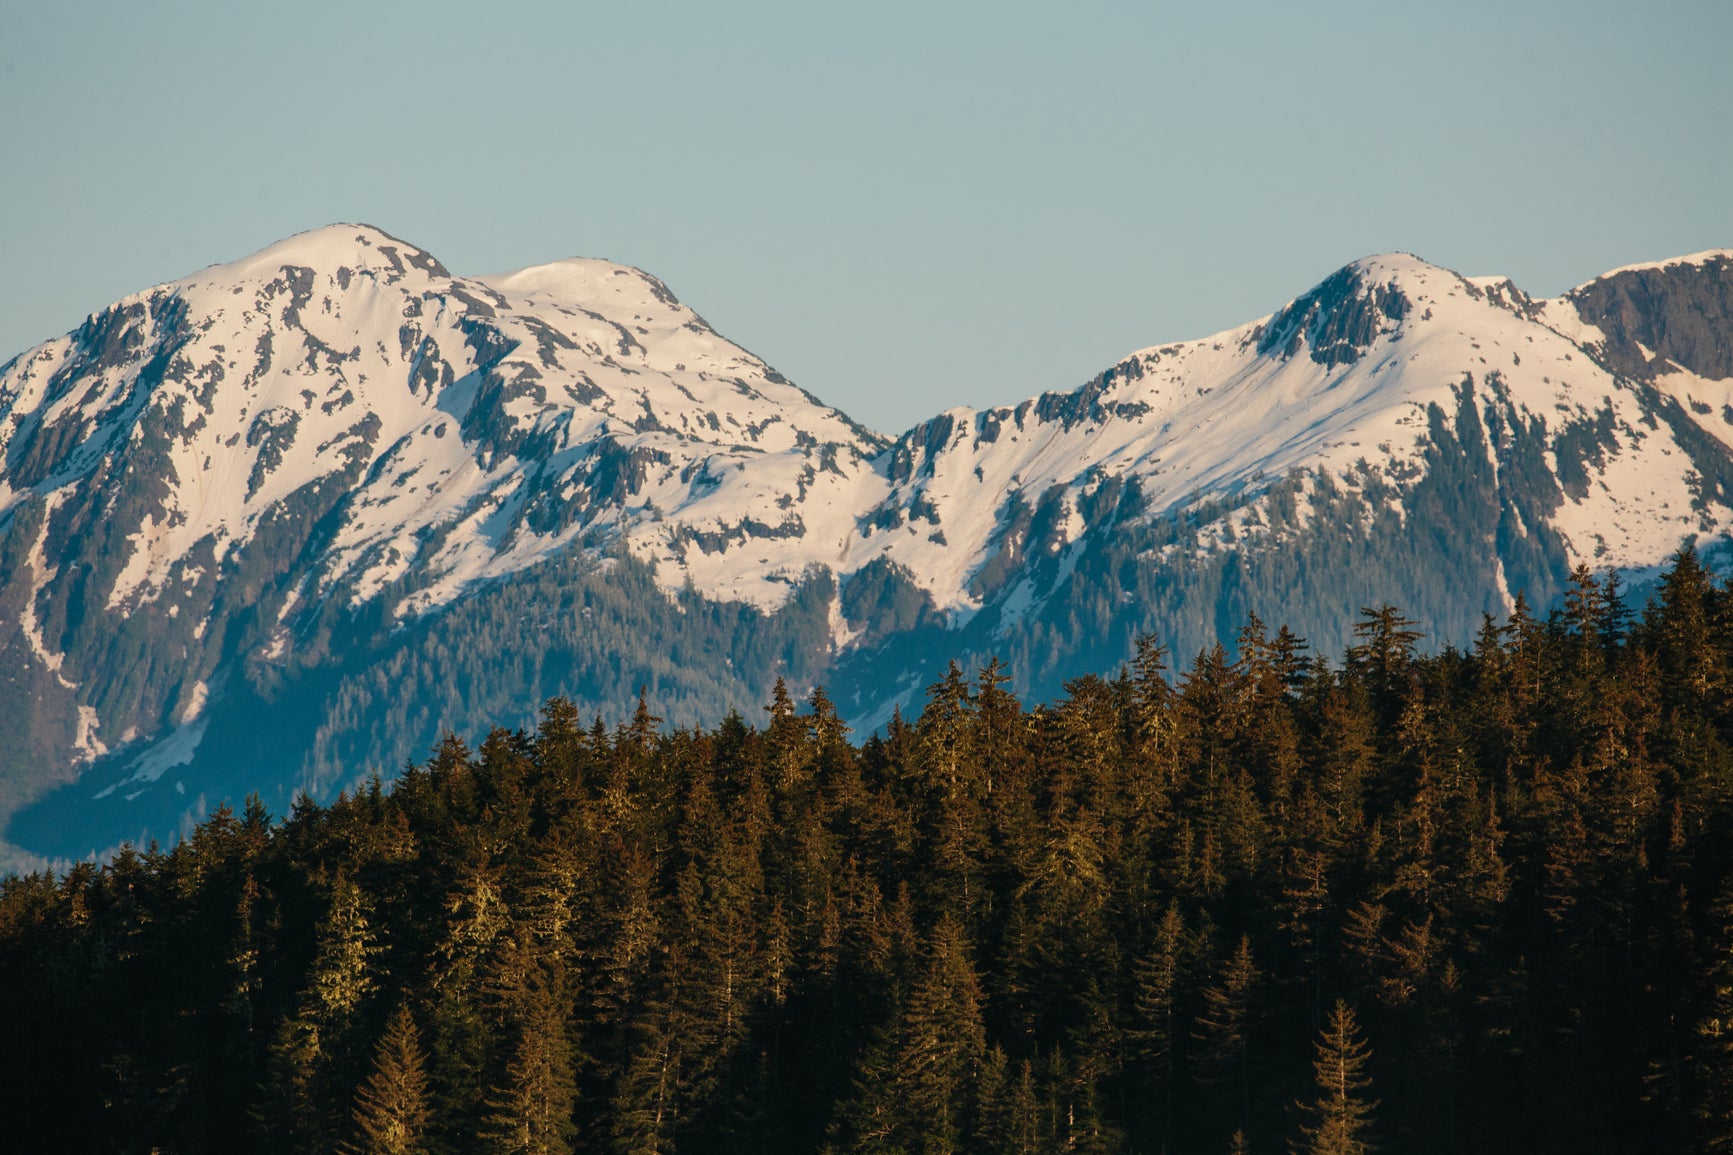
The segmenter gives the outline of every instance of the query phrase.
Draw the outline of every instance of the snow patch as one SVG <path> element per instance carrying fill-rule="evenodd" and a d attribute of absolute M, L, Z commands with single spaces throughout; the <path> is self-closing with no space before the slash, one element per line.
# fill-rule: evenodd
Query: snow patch
<path fill-rule="evenodd" d="M 77 709 L 77 729 L 74 745 L 77 756 L 76 760 L 81 763 L 88 763 L 108 753 L 108 746 L 95 736 L 100 726 L 100 718 L 95 708 L 87 705 L 79 705 Z"/>
<path fill-rule="evenodd" d="M 26 557 L 26 566 L 29 572 L 29 585 L 20 614 L 20 628 L 33 653 L 55 677 L 64 690 L 77 690 L 77 684 L 67 679 L 61 672 L 65 657 L 64 653 L 52 650 L 47 644 L 36 614 L 36 603 L 40 594 L 58 574 L 58 569 L 47 564 L 44 548 L 52 515 L 68 495 L 62 490 L 48 496 L 40 530 Z"/>
<path fill-rule="evenodd" d="M 205 681 L 197 680 L 193 685 L 179 714 L 178 722 L 183 725 L 190 723 L 203 713 L 208 702 L 209 688 Z"/>
<path fill-rule="evenodd" d="M 105 798 L 119 790 L 123 790 L 123 797 L 129 800 L 137 796 L 137 791 L 125 793 L 123 787 L 154 783 L 168 770 L 191 762 L 204 736 L 208 723 L 208 717 L 177 728 L 130 763 L 131 775 L 95 794 L 96 799 Z"/>
<path fill-rule="evenodd" d="M 1026 576 L 1016 584 L 1001 604 L 1000 633 L 1006 633 L 1023 621 L 1034 605 L 1036 590 L 1035 583 Z"/>
<path fill-rule="evenodd" d="M 840 589 L 831 599 L 828 609 L 828 618 L 832 652 L 839 653 L 851 648 L 855 642 L 865 631 L 865 625 L 858 628 L 851 626 L 843 612 Z"/>

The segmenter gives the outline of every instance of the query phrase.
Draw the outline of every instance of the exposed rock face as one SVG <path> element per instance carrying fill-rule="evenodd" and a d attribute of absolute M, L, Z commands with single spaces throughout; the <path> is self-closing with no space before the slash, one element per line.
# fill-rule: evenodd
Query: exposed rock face
<path fill-rule="evenodd" d="M 1295 356 L 1303 344 L 1313 361 L 1326 367 L 1353 363 L 1370 347 L 1375 338 L 1402 321 L 1410 303 L 1394 280 L 1386 285 L 1368 285 L 1359 269 L 1347 266 L 1273 316 L 1258 340 L 1259 354 L 1279 353 L 1284 358 Z"/>
<path fill-rule="evenodd" d="M 1696 258 L 1620 271 L 1598 278 L 1566 295 L 1584 319 L 1605 334 L 1595 352 L 1615 372 L 1646 380 L 1677 367 L 1707 379 L 1733 379 L 1733 253 L 1715 253 Z"/>

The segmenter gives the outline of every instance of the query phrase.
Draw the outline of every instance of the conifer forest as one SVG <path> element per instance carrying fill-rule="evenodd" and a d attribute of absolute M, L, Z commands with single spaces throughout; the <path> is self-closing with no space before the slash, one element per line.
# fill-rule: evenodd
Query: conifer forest
<path fill-rule="evenodd" d="M 1468 649 L 1439 648 L 1396 606 L 1367 606 L 1345 654 L 1318 654 L 1287 630 L 1248 620 L 1235 646 L 1175 657 L 1147 637 L 1124 668 L 1070 681 L 1057 701 L 1023 706 L 1001 665 L 952 670 L 879 735 L 851 736 L 821 688 L 703 729 L 667 728 L 627 686 L 614 724 L 550 699 L 535 729 L 446 738 L 425 761 L 320 806 L 222 808 L 174 847 L 125 848 L 109 861 L 0 881 L 0 1146 L 10 1151 L 351 1153 L 584 1152 L 1666 1152 L 1733 1148 L 1733 586 L 1682 550 L 1644 608 L 1628 609 L 1615 578 L 1579 569 L 1556 612 L 1490 618 Z"/>

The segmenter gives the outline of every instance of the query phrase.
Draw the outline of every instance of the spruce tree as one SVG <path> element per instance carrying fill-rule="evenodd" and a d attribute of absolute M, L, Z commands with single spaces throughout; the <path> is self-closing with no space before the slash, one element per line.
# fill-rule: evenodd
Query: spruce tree
<path fill-rule="evenodd" d="M 486 1109 L 481 1135 L 492 1150 L 513 1155 L 567 1155 L 572 1149 L 574 1083 L 569 1050 L 558 1015 L 550 1004 L 538 1001 L 520 1027 L 510 1055 L 491 1094 L 485 1100 Z"/>
<path fill-rule="evenodd" d="M 1252 1013 L 1252 999 L 1261 976 L 1251 954 L 1249 937 L 1242 935 L 1234 954 L 1220 967 L 1217 980 L 1204 991 L 1204 1008 L 1197 1021 L 1194 1037 L 1198 1042 L 1198 1077 L 1202 1083 L 1219 1091 L 1228 1115 L 1241 1130 L 1251 1126 L 1252 1085 L 1249 1041 Z"/>
<path fill-rule="evenodd" d="M 1176 1059 L 1175 1013 L 1180 977 L 1181 952 L 1185 929 L 1178 902 L 1174 899 L 1159 926 L 1152 946 L 1133 963 L 1131 978 L 1131 1015 L 1126 1033 L 1130 1054 L 1140 1073 L 1136 1097 L 1142 1108 L 1136 1113 L 1145 1124 L 1145 1132 L 1152 1139 L 1159 1135 L 1163 1149 L 1171 1146 L 1173 1135 L 1174 1093 L 1173 1079 Z"/>
<path fill-rule="evenodd" d="M 1733 880 L 1724 883 L 1709 913 L 1712 925 L 1701 968 L 1701 979 L 1706 990 L 1703 1009 L 1695 1023 L 1695 1038 L 1688 1063 L 1693 1101 L 1691 1109 L 1696 1141 L 1702 1151 L 1733 1151 Z"/>
<path fill-rule="evenodd" d="M 268 1057 L 266 1096 L 255 1115 L 262 1136 L 273 1144 L 286 1142 L 288 1150 L 299 1152 L 330 1152 L 340 1131 L 344 1098 L 338 1089 L 352 1086 L 357 1070 L 356 1024 L 363 1004 L 377 987 L 373 957 L 380 952 L 371 923 L 371 902 L 355 882 L 340 875 L 333 884 L 330 906 L 317 931 L 315 956 L 296 1012 L 280 1022 Z"/>
<path fill-rule="evenodd" d="M 1301 1128 L 1305 1140 L 1298 1150 L 1306 1155 L 1364 1155 L 1372 1150 L 1366 1136 L 1376 1101 L 1368 1101 L 1360 1094 L 1371 1085 L 1364 1069 L 1372 1051 L 1360 1038 L 1355 1018 L 1345 1001 L 1338 1000 L 1317 1042 L 1313 1065 L 1318 1093 L 1313 1101 L 1299 1106 L 1314 1122 Z"/>
<path fill-rule="evenodd" d="M 857 1076 L 855 1098 L 846 1112 L 855 1150 L 919 1150 L 936 1154 L 964 1149 L 967 1128 L 977 1106 L 977 1083 L 986 1051 L 979 985 L 958 923 L 944 915 L 931 934 L 922 972 L 910 991 L 901 1013 L 866 1058 Z"/>
<path fill-rule="evenodd" d="M 351 1119 L 353 1137 L 340 1148 L 348 1155 L 419 1155 L 426 1150 L 422 1140 L 430 1114 L 424 1058 L 415 1021 L 406 1004 L 400 1003 L 390 1018 L 376 1048 L 370 1074 L 357 1089 Z"/>

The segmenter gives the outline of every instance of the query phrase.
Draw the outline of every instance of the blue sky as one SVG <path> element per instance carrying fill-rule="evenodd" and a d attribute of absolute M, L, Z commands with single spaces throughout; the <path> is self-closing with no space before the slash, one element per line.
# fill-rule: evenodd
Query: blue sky
<path fill-rule="evenodd" d="M 1503 273 L 1548 295 L 1615 265 L 1733 243 L 1733 3 L 1681 2 L 1067 4 L 454 4 L 0 3 L 0 360 L 67 329 L 114 298 L 333 220 L 366 220 L 430 250 L 457 272 L 490 272 L 581 253 L 646 267 L 726 334 L 870 426 L 893 432 L 948 405 L 1002 403 L 1081 382 L 1136 347 L 1207 334 L 1267 313 L 1353 257 L 1398 248 L 1468 273 Z"/>

